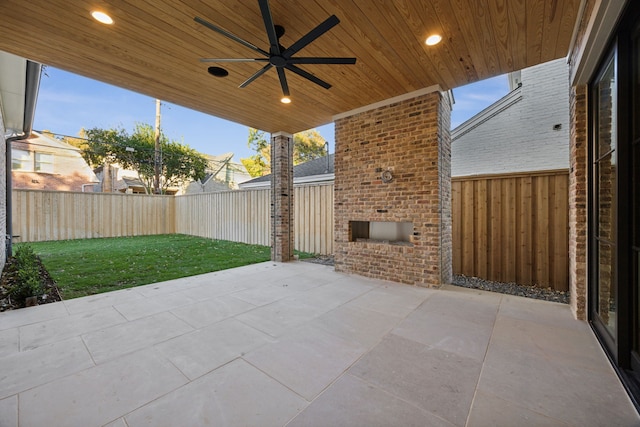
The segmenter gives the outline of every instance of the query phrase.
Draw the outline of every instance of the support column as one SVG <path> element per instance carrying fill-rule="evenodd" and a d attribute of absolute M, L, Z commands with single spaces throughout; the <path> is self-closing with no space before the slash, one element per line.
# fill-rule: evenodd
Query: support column
<path fill-rule="evenodd" d="M 587 227 L 588 223 L 587 212 L 588 180 L 588 170 L 587 147 L 588 143 L 587 94 L 587 85 L 579 85 L 571 87 L 570 96 L 570 163 L 569 186 L 569 275 L 570 305 L 575 318 L 582 320 L 587 320 L 587 244 L 588 240 Z"/>
<path fill-rule="evenodd" d="M 452 281 L 451 162 L 450 114 L 451 101 L 448 95 L 434 88 L 428 88 L 403 99 L 390 101 L 385 105 L 375 105 L 368 109 L 356 111 L 335 119 L 335 270 L 380 279 L 433 288 Z M 396 231 L 381 233 L 380 229 Z"/>
<path fill-rule="evenodd" d="M 293 216 L 293 199 L 294 195 L 293 180 L 293 135 L 283 132 L 278 132 L 271 135 L 271 236 L 271 261 L 286 262 L 293 259 L 294 243 Z"/>

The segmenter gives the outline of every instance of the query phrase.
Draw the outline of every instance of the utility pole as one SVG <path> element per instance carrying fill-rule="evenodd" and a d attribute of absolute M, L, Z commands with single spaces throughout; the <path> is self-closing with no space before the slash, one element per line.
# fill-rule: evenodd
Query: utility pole
<path fill-rule="evenodd" d="M 154 174 L 154 194 L 160 194 L 160 173 L 161 169 L 160 146 L 160 133 L 161 111 L 161 101 L 158 99 L 156 99 L 156 109 L 155 132 Z"/>

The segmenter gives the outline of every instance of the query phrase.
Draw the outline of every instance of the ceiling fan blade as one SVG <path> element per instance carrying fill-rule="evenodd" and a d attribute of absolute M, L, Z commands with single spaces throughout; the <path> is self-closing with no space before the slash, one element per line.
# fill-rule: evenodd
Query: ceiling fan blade
<path fill-rule="evenodd" d="M 287 59 L 287 64 L 356 64 L 356 58 L 336 57 L 296 57 Z"/>
<path fill-rule="evenodd" d="M 202 58 L 201 57 L 200 62 L 206 63 L 227 62 L 267 62 L 270 60 L 267 58 Z"/>
<path fill-rule="evenodd" d="M 332 15 L 324 21 L 309 32 L 283 52 L 281 55 L 287 59 L 290 59 L 292 55 L 299 51 L 329 30 L 335 26 L 341 21 L 334 15 Z"/>
<path fill-rule="evenodd" d="M 203 19 L 198 17 L 194 17 L 194 21 L 222 35 L 255 51 L 260 53 L 265 56 L 269 57 L 270 55 L 269 53 L 246 41 L 223 29 Z"/>
<path fill-rule="evenodd" d="M 274 55 L 281 55 L 278 39 L 272 17 L 268 0 L 258 0 L 261 12 L 270 44 L 270 53 Z"/>
<path fill-rule="evenodd" d="M 284 70 L 282 67 L 277 67 L 278 76 L 280 81 L 284 97 L 285 96 L 286 97 L 290 96 L 289 90 Z"/>
<path fill-rule="evenodd" d="M 285 68 L 309 80 L 326 89 L 332 88 L 331 84 L 330 84 L 318 78 L 312 74 L 305 71 L 294 65 L 285 65 Z"/>
<path fill-rule="evenodd" d="M 269 63 L 262 68 L 253 75 L 239 86 L 239 88 L 244 88 L 254 81 L 255 80 L 262 75 L 272 67 L 273 66 Z"/>

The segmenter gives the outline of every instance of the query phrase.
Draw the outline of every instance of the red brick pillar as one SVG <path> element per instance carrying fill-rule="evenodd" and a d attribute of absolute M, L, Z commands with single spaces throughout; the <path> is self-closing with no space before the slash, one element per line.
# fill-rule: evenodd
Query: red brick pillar
<path fill-rule="evenodd" d="M 570 304 L 574 315 L 577 319 L 586 320 L 587 308 L 587 198 L 588 193 L 587 180 L 588 165 L 587 154 L 587 136 L 588 132 L 587 113 L 587 89 L 585 85 L 571 87 L 570 96 L 570 164 L 569 187 L 569 272 Z"/>
<path fill-rule="evenodd" d="M 339 117 L 335 122 L 336 147 L 335 154 L 335 271 L 359 274 L 369 277 L 428 287 L 437 287 L 452 280 L 451 166 L 451 153 L 450 122 L 451 102 L 448 94 L 433 90 L 428 90 L 406 98 Z M 403 233 L 410 227 L 409 233 L 394 241 L 370 235 L 371 223 L 375 225 L 399 223 Z"/>
<path fill-rule="evenodd" d="M 271 261 L 286 262 L 293 259 L 294 243 L 293 216 L 293 135 L 282 132 L 271 134 L 271 222 Z"/>

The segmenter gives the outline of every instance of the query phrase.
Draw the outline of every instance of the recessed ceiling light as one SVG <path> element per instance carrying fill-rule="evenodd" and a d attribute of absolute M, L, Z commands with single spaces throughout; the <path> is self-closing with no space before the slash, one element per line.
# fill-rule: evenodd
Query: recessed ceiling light
<path fill-rule="evenodd" d="M 229 75 L 229 73 L 226 69 L 219 67 L 211 66 L 213 67 L 208 67 L 208 73 L 216 77 L 225 77 Z"/>
<path fill-rule="evenodd" d="M 107 14 L 103 12 L 99 11 L 92 11 L 91 14 L 94 19 L 101 23 L 109 25 L 113 24 L 113 19 Z"/>
<path fill-rule="evenodd" d="M 432 46 L 437 44 L 442 40 L 442 36 L 438 35 L 439 34 L 435 34 L 428 37 L 425 42 L 427 45 Z"/>
<path fill-rule="evenodd" d="M 291 103 L 291 99 L 288 97 L 283 97 L 282 99 L 281 97 L 281 102 L 285 104 L 287 104 Z"/>

